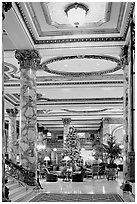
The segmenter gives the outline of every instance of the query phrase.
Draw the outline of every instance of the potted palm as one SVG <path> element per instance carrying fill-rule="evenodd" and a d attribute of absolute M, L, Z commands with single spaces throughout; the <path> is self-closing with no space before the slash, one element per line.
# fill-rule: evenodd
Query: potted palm
<path fill-rule="evenodd" d="M 116 142 L 115 136 L 112 135 L 107 133 L 107 134 L 103 136 L 107 137 L 107 139 L 105 143 L 103 143 L 107 159 L 109 159 L 109 163 L 111 167 L 112 166 L 114 165 L 114 162 L 116 158 L 120 158 L 121 156 L 121 151 L 122 151 L 119 144 Z"/>
<path fill-rule="evenodd" d="M 108 133 L 103 136 L 103 141 L 99 140 L 97 140 L 93 141 L 93 147 L 95 151 L 97 156 L 103 161 L 101 162 L 107 163 L 105 162 L 109 160 L 109 162 L 107 166 L 109 167 L 107 168 L 116 168 L 116 164 L 114 164 L 114 162 L 116 158 L 120 158 L 121 156 L 121 151 L 122 151 L 119 144 L 117 142 L 115 138 L 116 137 Z"/>

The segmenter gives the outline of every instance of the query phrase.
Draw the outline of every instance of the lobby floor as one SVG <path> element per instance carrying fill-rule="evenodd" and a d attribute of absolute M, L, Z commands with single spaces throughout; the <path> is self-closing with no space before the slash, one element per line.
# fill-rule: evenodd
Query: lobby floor
<path fill-rule="evenodd" d="M 84 181 L 82 182 L 71 182 L 73 181 L 67 182 L 63 182 L 63 180 L 59 178 L 57 182 L 46 182 L 45 179 L 41 179 L 40 182 L 43 188 L 42 192 L 50 193 L 72 194 L 107 194 L 111 193 L 113 194 L 117 193 L 127 202 L 131 202 L 131 199 L 129 195 L 125 194 L 123 194 L 123 192 L 120 188 L 121 185 L 123 181 L 123 176 L 122 172 L 119 172 L 119 175 L 117 179 L 115 180 L 110 180 L 108 181 L 105 177 L 104 179 L 102 178 L 97 179 L 95 176 L 94 179 L 90 178 L 84 178 Z"/>

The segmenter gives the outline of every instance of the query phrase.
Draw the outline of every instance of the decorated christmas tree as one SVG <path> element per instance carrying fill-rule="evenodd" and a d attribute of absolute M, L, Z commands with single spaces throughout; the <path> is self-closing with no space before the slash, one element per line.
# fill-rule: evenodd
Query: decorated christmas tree
<path fill-rule="evenodd" d="M 80 143 L 76 128 L 73 126 L 72 125 L 69 129 L 69 133 L 67 135 L 64 147 L 64 156 L 69 156 L 71 160 L 72 165 L 77 164 L 75 163 L 79 163 L 80 159 Z"/>

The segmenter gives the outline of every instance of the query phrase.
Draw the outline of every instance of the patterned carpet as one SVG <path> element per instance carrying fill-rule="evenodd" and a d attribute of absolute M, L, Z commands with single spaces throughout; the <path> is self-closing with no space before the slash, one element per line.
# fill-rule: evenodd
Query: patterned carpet
<path fill-rule="evenodd" d="M 120 194 L 53 194 L 41 193 L 31 200 L 28 202 L 124 202 L 124 200 L 118 195 Z"/>

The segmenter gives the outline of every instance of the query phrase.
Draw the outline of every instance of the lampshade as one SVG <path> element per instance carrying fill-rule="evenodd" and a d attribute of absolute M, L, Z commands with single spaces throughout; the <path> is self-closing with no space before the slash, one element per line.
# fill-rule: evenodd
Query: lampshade
<path fill-rule="evenodd" d="M 44 144 L 43 145 L 41 141 L 38 145 L 37 143 L 37 149 L 38 151 L 44 149 L 45 149 L 45 145 Z"/>
<path fill-rule="evenodd" d="M 50 158 L 47 156 L 45 156 L 44 161 L 50 161 Z"/>
<path fill-rule="evenodd" d="M 71 160 L 69 156 L 65 156 L 63 159 L 64 161 L 68 161 Z"/>
<path fill-rule="evenodd" d="M 83 25 L 83 24 L 85 20 L 85 16 L 86 16 L 89 9 L 88 10 L 87 6 L 81 3 L 72 3 L 74 4 L 70 4 L 66 9 L 65 12 L 68 17 L 69 23 L 75 27 L 79 27 L 79 26 Z"/>

